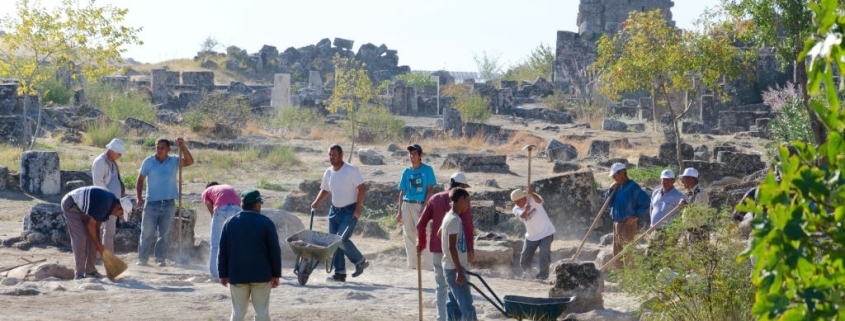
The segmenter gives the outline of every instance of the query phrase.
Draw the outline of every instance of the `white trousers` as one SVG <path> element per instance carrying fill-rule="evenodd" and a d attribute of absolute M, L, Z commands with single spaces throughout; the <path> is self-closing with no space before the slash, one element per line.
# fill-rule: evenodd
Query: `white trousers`
<path fill-rule="evenodd" d="M 270 321 L 269 310 L 269 300 L 271 289 L 271 282 L 265 282 L 261 283 L 235 284 L 229 284 L 233 308 L 230 321 L 243 321 L 248 310 L 248 304 L 251 298 L 255 312 L 255 316 L 254 320 L 259 321 Z"/>
<path fill-rule="evenodd" d="M 416 225 L 419 219 L 420 213 L 422 209 L 422 204 L 415 203 L 403 202 L 402 209 L 402 219 L 404 239 L 407 257 L 408 268 L 412 269 L 416 269 L 417 265 L 416 253 L 417 237 L 417 232 Z M 421 254 L 422 261 L 421 264 L 422 269 L 432 271 L 432 255 L 427 246 L 426 248 Z M 431 226 L 426 229 L 426 235 L 430 235 Z"/>

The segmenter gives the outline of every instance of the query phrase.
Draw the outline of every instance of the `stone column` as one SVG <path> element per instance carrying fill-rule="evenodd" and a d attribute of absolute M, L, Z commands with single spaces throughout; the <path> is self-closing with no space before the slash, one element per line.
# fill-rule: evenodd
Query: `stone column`
<path fill-rule="evenodd" d="M 58 153 L 54 151 L 26 151 L 21 156 L 21 189 L 26 193 L 33 195 L 55 195 L 61 193 L 61 179 Z"/>
<path fill-rule="evenodd" d="M 456 109 L 452 108 L 443 108 L 443 121 L 442 125 L 445 132 L 450 133 L 452 137 L 461 137 L 463 134 L 463 128 L 462 119 L 460 113 Z"/>
<path fill-rule="evenodd" d="M 274 74 L 274 85 L 271 94 L 271 107 L 280 108 L 285 108 L 291 106 L 290 78 L 290 74 Z"/>
<path fill-rule="evenodd" d="M 701 95 L 701 101 L 700 118 L 704 124 L 711 128 L 712 128 L 718 125 L 718 121 L 719 115 L 716 109 L 716 101 L 714 95 Z"/>
<path fill-rule="evenodd" d="M 319 71 L 309 71 L 309 88 L 312 89 L 314 94 L 320 96 L 324 95 L 323 94 L 323 82 Z"/>
<path fill-rule="evenodd" d="M 168 76 L 167 71 L 163 69 L 153 69 L 151 72 L 151 84 L 152 100 L 153 104 L 167 104 L 168 100 L 168 84 L 167 80 Z"/>

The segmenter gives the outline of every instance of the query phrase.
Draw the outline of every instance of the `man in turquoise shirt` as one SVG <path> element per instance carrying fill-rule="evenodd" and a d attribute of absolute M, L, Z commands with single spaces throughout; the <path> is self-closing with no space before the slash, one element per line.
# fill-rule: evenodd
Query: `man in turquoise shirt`
<path fill-rule="evenodd" d="M 141 235 L 139 247 L 139 257 L 136 265 L 147 265 L 151 245 L 157 231 L 158 236 L 155 248 L 155 260 L 161 268 L 166 265 L 165 261 L 169 245 L 170 231 L 173 224 L 176 211 L 175 199 L 179 197 L 177 182 L 178 168 L 193 165 L 193 159 L 182 137 L 177 137 L 176 143 L 184 155 L 184 158 L 168 155 L 171 149 L 170 141 L 160 137 L 156 142 L 156 153 L 144 159 L 140 168 L 136 186 L 136 194 L 138 201 L 138 207 L 143 208 L 142 217 Z M 145 182 L 148 186 L 145 190 Z"/>
<path fill-rule="evenodd" d="M 397 222 L 402 223 L 404 239 L 407 257 L 408 268 L 415 269 L 417 265 L 416 253 L 417 237 L 416 224 L 419 218 L 420 213 L 434 193 L 434 187 L 437 183 L 432 167 L 427 164 L 422 163 L 421 158 L 423 151 L 419 144 L 415 144 L 407 147 L 411 166 L 406 168 L 399 183 L 399 210 L 396 217 Z M 428 248 L 421 251 L 422 267 L 428 270 L 432 270 L 432 255 Z"/>

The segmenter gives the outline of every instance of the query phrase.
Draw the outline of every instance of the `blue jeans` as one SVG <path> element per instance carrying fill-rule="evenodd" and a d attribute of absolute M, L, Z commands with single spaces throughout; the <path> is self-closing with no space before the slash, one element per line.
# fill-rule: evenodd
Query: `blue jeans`
<path fill-rule="evenodd" d="M 443 253 L 435 252 L 431 252 L 433 259 L 433 269 L 435 277 L 436 286 L 435 290 L 436 300 L 437 321 L 452 321 L 460 318 L 461 314 L 453 295 L 448 290 L 448 286 L 442 266 Z"/>
<path fill-rule="evenodd" d="M 171 229 L 174 223 L 176 210 L 174 200 L 168 200 L 164 201 L 154 201 L 145 203 L 142 215 L 141 237 L 139 247 L 139 261 L 144 262 L 148 262 L 150 249 L 153 239 L 158 231 L 158 236 L 154 251 L 156 262 L 164 262 L 167 256 L 169 247 Z"/>
<path fill-rule="evenodd" d="M 356 207 L 356 202 L 341 208 L 331 206 L 328 218 L 329 220 L 329 233 L 338 235 L 342 235 L 348 225 L 349 231 L 342 241 L 337 251 L 334 256 L 334 269 L 336 274 L 346 274 L 344 254 L 354 264 L 359 264 L 365 261 L 364 257 L 354 244 L 349 238 L 354 231 L 358 221 L 353 215 Z"/>
<path fill-rule="evenodd" d="M 218 271 L 218 257 L 220 240 L 224 223 L 230 218 L 240 212 L 241 208 L 238 204 L 229 204 L 221 207 L 213 213 L 211 225 L 211 245 L 209 261 L 209 268 L 211 279 L 218 279 L 219 274 Z"/>
<path fill-rule="evenodd" d="M 462 316 L 450 315 L 450 319 L 472 321 L 477 320 L 476 311 L 474 307 L 468 277 L 464 272 L 464 278 L 466 282 L 462 285 L 457 284 L 457 269 L 444 269 L 449 290 L 451 295 L 447 301 L 447 305 L 456 303 Z"/>
<path fill-rule="evenodd" d="M 532 263 L 535 252 L 539 246 L 539 273 L 535 276 L 537 279 L 544 280 L 549 276 L 550 258 L 550 250 L 553 239 L 553 234 L 536 241 L 525 240 L 523 250 L 522 250 L 520 263 L 523 270 L 523 277 L 529 277 L 532 270 Z"/>

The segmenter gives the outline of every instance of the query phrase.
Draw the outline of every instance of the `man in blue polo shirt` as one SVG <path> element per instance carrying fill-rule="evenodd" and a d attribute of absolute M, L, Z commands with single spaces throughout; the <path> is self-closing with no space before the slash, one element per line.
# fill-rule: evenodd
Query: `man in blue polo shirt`
<path fill-rule="evenodd" d="M 170 141 L 164 138 L 159 138 L 156 142 L 156 153 L 144 159 L 140 168 L 136 186 L 136 193 L 139 207 L 143 208 L 141 232 L 138 261 L 135 265 L 146 265 L 149 257 L 151 244 L 158 231 L 158 236 L 155 247 L 155 260 L 161 268 L 166 265 L 165 261 L 169 245 L 171 228 L 173 224 L 176 211 L 175 199 L 179 197 L 177 182 L 178 168 L 192 165 L 194 161 L 182 137 L 177 137 L 176 143 L 184 155 L 184 158 L 168 155 L 171 149 Z"/>
<path fill-rule="evenodd" d="M 416 255 L 417 233 L 416 224 L 419 219 L 420 213 L 434 193 L 434 187 L 437 183 L 432 167 L 421 162 L 422 148 L 417 143 L 407 147 L 411 165 L 405 169 L 399 184 L 399 210 L 396 217 L 397 222 L 402 223 L 404 239 L 407 257 L 408 268 L 416 269 L 417 263 Z M 420 253 L 422 261 L 421 267 L 428 270 L 432 270 L 432 253 L 426 248 Z"/>
<path fill-rule="evenodd" d="M 269 303 L 270 289 L 278 287 L 281 274 L 281 251 L 275 224 L 267 217 L 260 214 L 263 202 L 261 194 L 255 189 L 245 191 L 240 194 L 242 211 L 231 218 L 225 223 L 221 235 L 218 265 L 220 284 L 229 287 L 233 306 L 231 320 L 244 320 L 248 304 L 251 300 L 255 311 L 255 320 L 270 320 L 269 311 Z"/>

